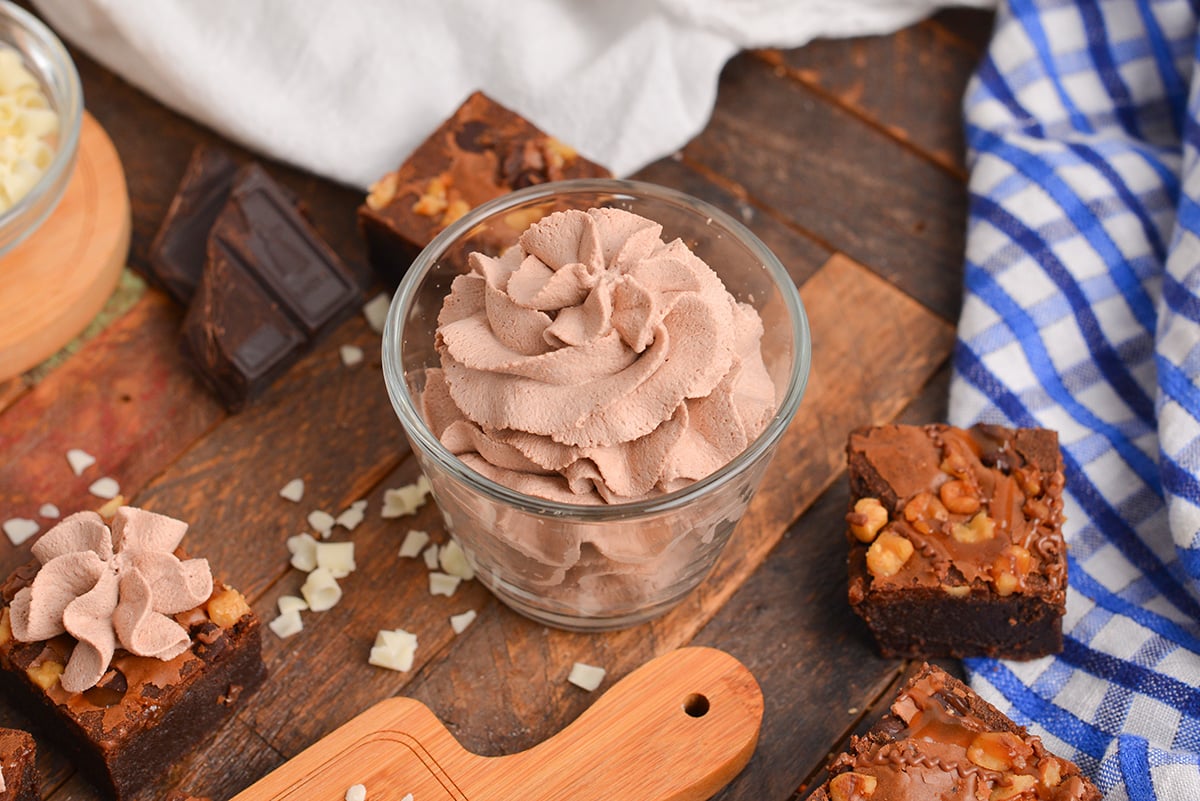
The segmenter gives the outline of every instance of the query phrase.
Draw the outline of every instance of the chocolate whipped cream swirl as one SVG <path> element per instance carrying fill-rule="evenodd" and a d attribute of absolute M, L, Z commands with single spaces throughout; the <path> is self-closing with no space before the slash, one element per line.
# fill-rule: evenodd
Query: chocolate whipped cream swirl
<path fill-rule="evenodd" d="M 776 409 L 775 389 L 759 351 L 763 328 L 756 310 L 732 298 L 719 277 L 680 240 L 663 243 L 661 224 L 617 209 L 555 212 L 527 230 L 516 245 L 495 259 L 475 252 L 469 258 L 471 273 L 457 277 L 439 315 L 436 341 L 443 369 L 429 371 L 422 401 L 427 422 L 445 446 L 476 471 L 519 492 L 567 503 L 623 503 L 674 490 L 713 473 L 738 455 L 763 429 Z"/>
<path fill-rule="evenodd" d="M 212 593 L 212 576 L 206 559 L 179 560 L 173 553 L 186 532 L 187 523 L 132 507 L 120 507 L 113 519 L 111 531 L 95 512 L 80 512 L 61 521 L 31 547 L 41 566 L 31 585 L 17 592 L 10 606 L 12 634 L 19 641 L 35 643 L 67 632 L 78 641 L 59 681 L 67 692 L 81 692 L 95 685 L 104 674 L 118 646 L 135 655 L 170 660 L 190 646 L 190 634 L 170 616 L 203 604 Z"/>

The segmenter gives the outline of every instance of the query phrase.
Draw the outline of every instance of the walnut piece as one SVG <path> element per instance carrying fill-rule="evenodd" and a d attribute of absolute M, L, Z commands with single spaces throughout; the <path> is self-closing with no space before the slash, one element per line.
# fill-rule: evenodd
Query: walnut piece
<path fill-rule="evenodd" d="M 1031 747 L 1013 732 L 985 732 L 976 736 L 967 750 L 967 757 L 972 763 L 986 769 L 1001 772 L 1009 771 L 1014 768 L 1023 768 L 1026 760 L 1033 752 Z"/>
<path fill-rule="evenodd" d="M 1033 568 L 1033 558 L 1028 550 L 1018 545 L 1011 545 L 1006 547 L 996 559 L 992 567 L 992 577 L 997 593 L 1001 596 L 1008 596 L 1017 590 Z"/>
<path fill-rule="evenodd" d="M 867 567 L 871 574 L 877 577 L 888 577 L 897 574 L 912 555 L 914 550 L 913 544 L 906 538 L 891 531 L 884 531 L 868 549 L 866 557 Z"/>
<path fill-rule="evenodd" d="M 989 797 L 989 801 L 1014 801 L 1019 798 L 1037 799 L 1034 790 L 1037 780 L 1034 776 L 1025 774 L 1016 774 L 1008 777 L 1009 783 L 998 786 L 993 789 Z"/>
<path fill-rule="evenodd" d="M 829 785 L 829 792 L 831 801 L 859 801 L 859 799 L 869 799 L 874 795 L 877 785 L 877 779 L 872 775 L 854 772 L 847 772 L 839 774 L 831 779 Z"/>
<path fill-rule="evenodd" d="M 251 613 L 250 607 L 240 592 L 232 588 L 225 588 L 224 590 L 213 595 L 209 600 L 206 607 L 209 618 L 215 623 L 223 628 L 231 628 L 244 616 Z"/>
<path fill-rule="evenodd" d="M 398 175 L 395 171 L 385 175 L 369 187 L 369 193 L 366 199 L 366 205 L 373 210 L 378 210 L 384 207 L 394 199 L 398 182 Z"/>
<path fill-rule="evenodd" d="M 65 666 L 60 662 L 53 660 L 47 660 L 36 665 L 31 665 L 26 671 L 27 675 L 33 682 L 44 690 L 49 690 L 57 682 L 65 670 Z"/>
<path fill-rule="evenodd" d="M 936 528 L 949 519 L 948 511 L 939 499 L 929 492 L 920 492 L 907 502 L 904 508 L 904 518 L 919 532 L 925 534 L 932 534 Z"/>
<path fill-rule="evenodd" d="M 444 211 L 441 220 L 441 225 L 444 227 L 449 225 L 467 213 L 471 209 L 470 205 L 460 198 L 449 202 Z"/>
<path fill-rule="evenodd" d="M 577 151 L 568 145 L 553 137 L 547 137 L 543 145 L 546 163 L 552 171 L 557 171 L 574 162 L 578 156 Z"/>
<path fill-rule="evenodd" d="M 1051 789 L 1058 786 L 1062 780 L 1062 763 L 1056 758 L 1052 756 L 1048 756 L 1042 759 L 1038 767 L 1039 776 L 1041 782 L 1046 788 Z"/>
<path fill-rule="evenodd" d="M 449 186 L 451 182 L 450 175 L 442 174 L 431 179 L 427 185 L 424 192 L 413 205 L 413 211 L 423 216 L 432 217 L 440 215 L 445 212 L 449 203 L 447 196 Z"/>
<path fill-rule="evenodd" d="M 957 479 L 943 483 L 939 489 L 939 496 L 942 503 L 949 512 L 956 514 L 973 514 L 980 510 L 981 503 L 975 489 L 967 480 Z"/>
<path fill-rule="evenodd" d="M 951 532 L 952 536 L 957 542 L 965 544 L 973 544 L 993 539 L 995 535 L 996 523 L 984 512 L 979 512 L 966 523 L 957 523 L 953 525 Z"/>
<path fill-rule="evenodd" d="M 847 515 L 847 519 L 851 533 L 861 542 L 870 543 L 874 541 L 878 533 L 888 521 L 888 513 L 878 499 L 871 497 L 865 497 L 860 499 L 855 503 L 853 512 Z"/>

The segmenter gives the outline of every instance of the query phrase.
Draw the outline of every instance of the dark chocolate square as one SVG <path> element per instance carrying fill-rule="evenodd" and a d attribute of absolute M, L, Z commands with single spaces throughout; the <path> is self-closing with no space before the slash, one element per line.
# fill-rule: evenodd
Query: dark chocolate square
<path fill-rule="evenodd" d="M 184 306 L 189 304 L 200 281 L 205 262 L 208 234 L 226 202 L 233 186 L 237 165 L 222 149 L 199 145 L 193 152 L 180 185 L 150 247 L 148 277 Z"/>

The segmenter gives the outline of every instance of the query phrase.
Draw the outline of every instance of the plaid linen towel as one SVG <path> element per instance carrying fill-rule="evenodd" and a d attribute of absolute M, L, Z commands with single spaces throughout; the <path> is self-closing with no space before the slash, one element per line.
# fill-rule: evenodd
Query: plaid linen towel
<path fill-rule="evenodd" d="M 1200 800 L 1200 230 L 1200 71 L 1197 67 L 1198 2 L 1185 0 L 1013 0 L 999 9 L 993 40 L 967 91 L 964 105 L 971 177 L 964 297 L 949 414 L 956 425 L 985 421 L 1058 430 L 1067 467 L 1066 532 L 1070 577 L 1063 654 L 1026 663 L 973 659 L 966 662 L 974 687 L 1012 717 L 1041 735 L 1051 749 L 1076 760 L 1110 799 Z"/>

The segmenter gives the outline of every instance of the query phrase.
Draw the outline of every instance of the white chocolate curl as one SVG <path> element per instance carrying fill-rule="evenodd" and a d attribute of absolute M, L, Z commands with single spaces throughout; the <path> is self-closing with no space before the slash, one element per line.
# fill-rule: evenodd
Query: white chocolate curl
<path fill-rule="evenodd" d="M 568 503 L 622 503 L 677 489 L 706 476 L 732 460 L 764 429 L 776 407 L 775 389 L 759 351 L 763 328 L 756 310 L 732 298 L 719 277 L 679 239 L 664 244 L 661 224 L 615 208 L 553 213 L 527 230 L 516 245 L 495 259 L 474 252 L 469 259 L 472 273 L 457 277 L 438 317 L 437 343 L 443 369 L 428 371 L 422 402 L 426 421 L 445 446 L 482 475 L 525 493 Z"/>
<path fill-rule="evenodd" d="M 179 560 L 173 553 L 187 531 L 187 524 L 173 518 L 122 505 L 114 517 L 111 531 L 95 512 L 79 512 L 59 522 L 31 547 L 41 566 L 31 585 L 16 593 L 10 611 L 13 636 L 21 642 L 41 641 L 67 632 L 78 640 L 60 682 L 67 692 L 81 692 L 95 685 L 106 672 L 117 646 L 139 656 L 170 660 L 190 647 L 189 633 L 170 616 L 201 605 L 212 594 L 212 578 L 207 559 Z"/>

